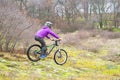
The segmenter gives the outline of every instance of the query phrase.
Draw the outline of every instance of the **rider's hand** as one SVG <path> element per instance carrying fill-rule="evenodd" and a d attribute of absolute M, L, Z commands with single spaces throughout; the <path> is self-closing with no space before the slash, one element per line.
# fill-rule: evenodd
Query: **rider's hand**
<path fill-rule="evenodd" d="M 63 39 L 61 38 L 57 39 L 61 41 Z"/>

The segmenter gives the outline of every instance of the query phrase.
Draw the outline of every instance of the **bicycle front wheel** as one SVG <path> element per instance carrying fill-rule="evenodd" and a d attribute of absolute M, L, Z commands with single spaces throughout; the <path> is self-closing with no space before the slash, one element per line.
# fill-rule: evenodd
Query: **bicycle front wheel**
<path fill-rule="evenodd" d="M 33 44 L 35 45 L 32 45 L 28 48 L 27 53 L 27 55 L 28 59 L 34 62 L 36 62 L 40 60 L 40 55 L 41 47 L 37 44 Z"/>
<path fill-rule="evenodd" d="M 65 64 L 67 60 L 68 56 L 66 51 L 62 49 L 58 49 L 55 53 L 54 56 L 54 60 L 56 64 L 61 65 Z"/>

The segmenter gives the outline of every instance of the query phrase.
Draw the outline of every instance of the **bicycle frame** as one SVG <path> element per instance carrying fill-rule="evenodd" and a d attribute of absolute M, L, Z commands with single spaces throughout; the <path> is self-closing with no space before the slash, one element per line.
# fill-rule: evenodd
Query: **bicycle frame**
<path fill-rule="evenodd" d="M 56 46 L 60 46 L 58 44 L 58 40 L 55 40 L 55 43 L 52 44 L 48 46 L 45 47 L 48 47 L 46 48 L 51 47 L 49 51 L 48 52 L 48 56 Z M 41 52 L 39 50 L 36 52 Z"/>
<path fill-rule="evenodd" d="M 51 49 L 49 50 L 48 54 L 50 54 L 55 47 L 57 45 L 53 44 L 49 46 L 46 47 Z"/>
<path fill-rule="evenodd" d="M 48 53 L 49 55 L 55 47 L 58 46 L 58 40 L 56 40 L 54 41 L 56 42 L 51 45 L 50 45 L 46 47 L 50 47 L 50 49 Z"/>

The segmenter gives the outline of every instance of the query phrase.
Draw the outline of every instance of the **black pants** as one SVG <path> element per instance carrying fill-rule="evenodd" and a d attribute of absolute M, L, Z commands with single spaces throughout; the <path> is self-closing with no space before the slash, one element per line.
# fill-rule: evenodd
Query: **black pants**
<path fill-rule="evenodd" d="M 47 48 L 46 45 L 46 44 L 43 38 L 42 38 L 35 36 L 35 40 L 40 42 L 42 48 L 41 51 L 42 54 L 46 53 Z"/>

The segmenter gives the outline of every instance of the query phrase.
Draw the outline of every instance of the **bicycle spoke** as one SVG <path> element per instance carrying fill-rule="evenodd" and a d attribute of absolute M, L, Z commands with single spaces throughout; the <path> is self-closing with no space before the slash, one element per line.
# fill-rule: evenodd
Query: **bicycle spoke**
<path fill-rule="evenodd" d="M 60 49 L 62 50 L 59 50 L 55 53 L 54 58 L 55 62 L 60 65 L 64 64 L 67 60 L 67 54 L 64 50 Z"/>
<path fill-rule="evenodd" d="M 38 45 L 34 45 L 30 46 L 30 47 L 27 52 L 27 54 L 28 58 L 32 61 L 36 61 L 40 60 L 39 55 L 40 57 L 40 46 Z"/>

